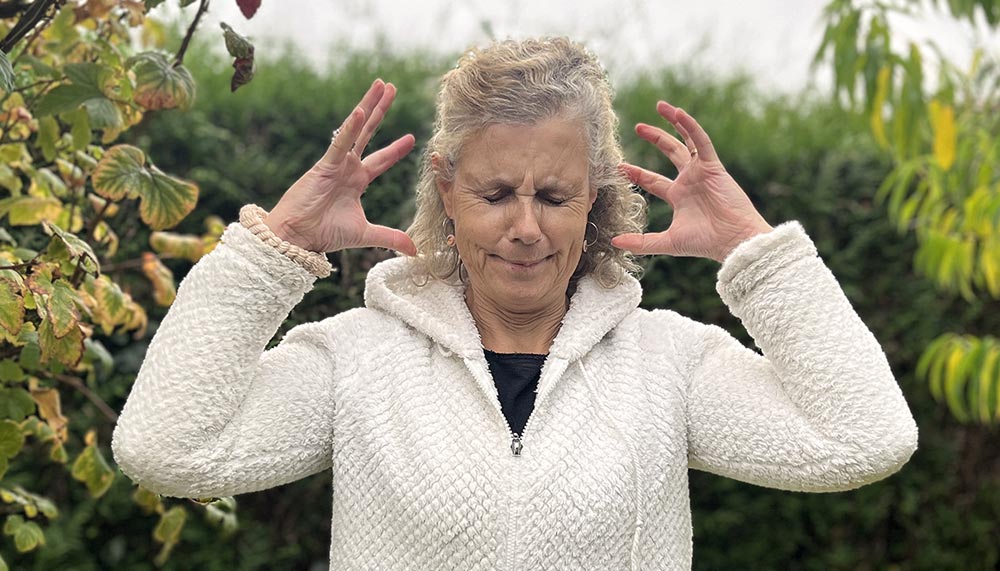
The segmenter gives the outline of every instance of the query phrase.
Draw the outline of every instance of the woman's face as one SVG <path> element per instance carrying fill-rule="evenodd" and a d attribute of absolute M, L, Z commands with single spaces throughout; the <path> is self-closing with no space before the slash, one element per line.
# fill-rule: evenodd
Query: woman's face
<path fill-rule="evenodd" d="M 477 298 L 483 297 L 507 311 L 529 311 L 554 303 L 564 303 L 569 280 L 577 266 L 582 252 L 589 211 L 597 197 L 589 182 L 588 151 L 583 123 L 577 119 L 553 118 L 534 124 L 495 124 L 466 140 L 452 182 L 439 182 L 439 189 L 448 216 L 454 221 L 456 245 L 468 272 L 471 292 Z"/>

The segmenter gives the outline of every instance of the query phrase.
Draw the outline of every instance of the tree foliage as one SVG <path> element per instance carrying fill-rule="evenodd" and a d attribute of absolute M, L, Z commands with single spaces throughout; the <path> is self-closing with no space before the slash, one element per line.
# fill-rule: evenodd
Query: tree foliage
<path fill-rule="evenodd" d="M 116 479 L 98 435 L 108 434 L 117 414 L 95 393 L 94 386 L 106 378 L 116 361 L 102 340 L 117 335 L 146 336 L 148 306 L 136 301 L 131 286 L 125 287 L 108 274 L 115 258 L 122 240 L 128 241 L 142 225 L 154 231 L 138 265 L 155 306 L 169 306 L 175 295 L 174 277 L 161 260 L 179 258 L 195 261 L 213 248 L 225 225 L 217 217 L 206 220 L 203 234 L 167 233 L 194 209 L 200 192 L 196 184 L 161 171 L 139 147 L 114 143 L 153 110 L 192 108 L 196 94 L 195 80 L 181 60 L 208 2 L 203 0 L 176 56 L 165 53 L 156 45 L 139 53 L 129 34 L 134 30 L 149 38 L 163 35 L 160 25 L 146 18 L 147 11 L 162 2 L 134 0 L 36 1 L 0 3 L 0 157 L 0 218 L 7 218 L 0 232 L 0 452 L 0 499 L 6 507 L 3 530 L 17 552 L 30 552 L 45 544 L 45 523 L 60 516 L 53 502 L 29 485 L 8 484 L 6 474 L 18 472 L 31 446 L 45 446 L 49 462 L 65 466 L 68 476 L 82 484 L 93 499 L 103 497 Z M 179 537 L 187 512 L 185 506 L 168 507 L 141 488 L 135 494 L 136 504 L 160 518 L 152 537 L 163 545 L 156 562 L 163 564 Z M 78 410 L 63 410 L 66 392 L 83 394 L 104 413 L 103 425 L 76 427 L 71 423 Z M 232 524 L 232 499 L 209 504 L 205 513 L 219 523 Z M 229 28 L 225 44 L 240 43 L 245 67 L 252 72 L 252 45 Z M 239 2 L 245 13 L 251 16 L 260 2 Z M 0 556 L 0 570 L 8 567 Z"/>
<path fill-rule="evenodd" d="M 919 246 L 914 257 L 914 267 L 946 293 L 957 293 L 970 302 L 981 296 L 1000 300 L 1000 59 L 978 48 L 971 62 L 951 62 L 935 44 L 921 45 L 912 42 L 902 50 L 893 42 L 892 18 L 903 14 L 918 15 L 925 3 L 914 0 L 891 2 L 859 2 L 855 0 L 834 0 L 826 8 L 826 30 L 814 61 L 829 61 L 833 67 L 835 93 L 868 118 L 871 132 L 880 146 L 893 157 L 894 167 L 878 188 L 876 198 L 887 205 L 888 213 L 900 232 L 915 232 Z M 960 336 L 946 332 L 927 348 L 920 373 L 959 420 L 986 423 L 1000 423 L 1000 341 L 991 330 Z M 996 32 L 1000 18 L 1000 3 L 988 0 L 933 2 L 959 19 L 975 23 L 977 14 Z M 928 79 L 928 70 L 937 68 L 937 76 Z"/>

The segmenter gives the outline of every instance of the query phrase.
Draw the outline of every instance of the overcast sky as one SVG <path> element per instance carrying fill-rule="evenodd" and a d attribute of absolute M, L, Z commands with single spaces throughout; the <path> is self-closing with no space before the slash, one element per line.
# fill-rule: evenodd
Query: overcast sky
<path fill-rule="evenodd" d="M 254 18 L 246 21 L 233 0 L 214 0 L 199 32 L 219 31 L 218 21 L 224 21 L 255 42 L 258 54 L 274 53 L 276 45 L 290 41 L 321 69 L 328 60 L 332 45 L 371 47 L 380 39 L 398 51 L 421 46 L 453 54 L 473 43 L 486 43 L 491 32 L 498 38 L 548 34 L 567 35 L 581 41 L 597 53 L 613 76 L 624 76 L 637 69 L 687 61 L 723 75 L 740 69 L 753 73 L 762 89 L 789 92 L 798 91 L 813 81 L 824 87 L 830 83 L 828 69 L 812 77 L 808 67 L 822 35 L 821 13 L 825 0 L 704 0 L 697 2 L 671 0 L 466 0 L 458 1 L 436 0 L 265 0 Z M 997 35 L 984 35 L 985 26 L 975 27 L 932 16 L 919 21 L 900 19 L 894 23 L 899 41 L 933 38 L 950 56 L 967 62 L 976 43 L 987 43 L 995 54 L 1000 51 Z M 179 15 L 185 26 L 194 15 L 197 1 Z M 177 14 L 172 1 L 156 9 L 161 14 Z"/>

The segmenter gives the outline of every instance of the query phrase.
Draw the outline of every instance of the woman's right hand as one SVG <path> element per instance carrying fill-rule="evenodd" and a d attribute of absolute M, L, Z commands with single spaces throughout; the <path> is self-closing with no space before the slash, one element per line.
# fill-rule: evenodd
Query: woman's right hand
<path fill-rule="evenodd" d="M 362 158 L 365 148 L 395 96 L 395 86 L 376 79 L 361 101 L 344 122 L 323 157 L 291 186 L 263 221 L 278 237 L 307 250 L 325 253 L 353 247 L 383 247 L 416 256 L 416 247 L 410 238 L 402 231 L 368 222 L 359 199 L 371 181 L 387 170 L 412 150 L 415 140 L 412 135 L 407 134 L 385 147 Z"/>

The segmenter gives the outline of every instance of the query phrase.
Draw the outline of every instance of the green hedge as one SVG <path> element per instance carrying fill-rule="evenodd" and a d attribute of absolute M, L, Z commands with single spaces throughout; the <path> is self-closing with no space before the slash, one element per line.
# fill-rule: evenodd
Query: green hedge
<path fill-rule="evenodd" d="M 688 71 L 663 70 L 617 85 L 627 156 L 632 161 L 669 174 L 668 162 L 630 130 L 635 121 L 656 122 L 655 101 L 661 97 L 685 108 L 708 129 L 724 162 L 772 225 L 795 218 L 803 224 L 860 315 L 883 345 L 920 427 L 920 450 L 898 475 L 849 493 L 805 494 L 769 490 L 693 471 L 691 481 L 695 534 L 695 570 L 994 570 L 1000 562 L 1000 460 L 995 431 L 959 426 L 913 377 L 914 362 L 927 342 L 942 331 L 959 331 L 998 306 L 972 305 L 940 294 L 912 272 L 913 237 L 897 235 L 871 197 L 890 165 L 867 137 L 864 123 L 831 105 L 807 96 L 773 97 L 759 94 L 747 78 L 720 80 Z M 242 204 L 253 201 L 267 208 L 323 153 L 330 135 L 376 75 L 398 85 L 398 100 L 373 144 L 384 144 L 406 132 L 417 135 L 418 151 L 377 181 L 364 198 L 371 219 L 405 228 L 411 215 L 417 153 L 429 134 L 437 79 L 451 59 L 423 54 L 349 53 L 326 73 L 316 74 L 290 54 L 259 66 L 253 83 L 229 94 L 230 63 L 196 47 L 185 60 L 199 81 L 198 99 L 194 111 L 156 113 L 128 133 L 129 141 L 145 149 L 162 169 L 197 181 L 202 190 L 199 206 L 176 230 L 201 233 L 203 218 L 214 213 L 231 222 Z M 241 529 L 227 539 L 197 516 L 189 518 L 182 539 L 165 569 L 325 569 L 330 531 L 330 475 L 319 475 L 281 488 L 238 497 Z M 120 477 L 106 497 L 95 503 L 73 485 L 66 489 L 61 472 L 32 474 L 57 492 L 63 514 L 47 530 L 50 542 L 36 557 L 8 559 L 14 569 L 153 570 L 152 518 L 143 516 L 130 500 L 132 484 Z M 715 261 L 661 257 L 646 261 L 644 306 L 668 307 L 699 320 L 723 325 L 749 345 L 750 339 L 714 293 Z M 294 324 L 317 319 L 360 304 L 364 274 L 385 252 L 355 250 L 334 256 L 343 272 L 320 283 L 295 310 L 276 338 Z M 140 343 L 118 337 L 105 341 L 118 360 L 115 375 L 98 389 L 102 397 L 119 409 L 141 361 L 148 338 Z M 653 199 L 650 227 L 663 230 L 670 221 L 670 207 Z M 146 236 L 138 235 L 121 247 L 120 259 L 136 257 L 146 246 Z M 180 263 L 171 266 L 178 280 L 191 266 Z M 150 313 L 150 336 L 164 312 Z"/>

